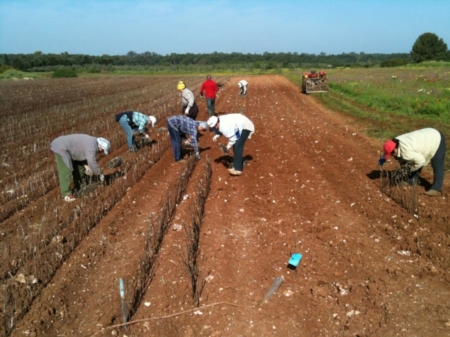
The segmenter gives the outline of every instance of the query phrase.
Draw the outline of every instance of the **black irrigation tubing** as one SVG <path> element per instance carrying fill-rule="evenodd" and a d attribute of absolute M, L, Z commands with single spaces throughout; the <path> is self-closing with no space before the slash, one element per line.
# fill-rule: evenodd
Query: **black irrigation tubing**
<path fill-rule="evenodd" d="M 104 189 L 99 192 L 93 191 L 93 199 L 87 204 L 83 199 L 83 213 L 80 207 L 75 207 L 73 215 L 61 222 L 56 232 L 52 231 L 36 251 L 26 249 L 29 255 L 26 260 L 5 275 L 1 275 L 0 284 L 4 290 L 2 296 L 4 303 L 14 303 L 9 312 L 5 310 L 0 318 L 3 322 L 4 336 L 9 336 L 15 326 L 9 322 L 15 322 L 21 319 L 28 311 L 33 301 L 50 281 L 55 273 L 78 245 L 108 212 L 124 195 L 128 187 L 134 184 L 133 179 L 127 179 L 128 186 L 115 186 L 119 184 L 111 184 L 109 188 L 116 188 L 117 194 L 105 205 L 105 200 L 108 196 L 109 189 Z M 162 154 L 169 148 L 169 142 L 166 136 L 158 145 L 156 149 L 151 149 L 152 159 L 150 164 L 148 154 L 139 155 L 136 162 L 125 166 L 125 170 L 138 181 L 152 165 L 161 158 Z M 35 272 L 38 282 L 31 285 L 18 285 L 11 282 L 12 277 L 20 272 L 20 268 L 29 269 L 22 272 L 27 276 Z M 51 245 L 52 239 L 62 232 L 66 233 L 64 245 Z M 41 262 L 36 259 L 30 263 L 31 259 L 41 255 L 47 256 L 44 263 L 38 266 Z M 61 258 L 55 259 L 56 253 Z M 20 257 L 13 257 L 19 262 Z M 26 287 L 26 294 L 24 292 Z"/>

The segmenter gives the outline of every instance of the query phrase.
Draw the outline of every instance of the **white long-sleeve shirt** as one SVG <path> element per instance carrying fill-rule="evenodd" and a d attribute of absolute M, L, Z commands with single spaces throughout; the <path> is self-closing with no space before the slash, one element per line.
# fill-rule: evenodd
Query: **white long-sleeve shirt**
<path fill-rule="evenodd" d="M 190 109 L 194 104 L 195 98 L 194 100 L 194 95 L 192 91 L 186 88 L 182 90 L 181 94 L 182 100 L 182 104 L 184 107 L 188 107 Z"/>
<path fill-rule="evenodd" d="M 242 80 L 238 82 L 238 86 L 240 87 L 249 85 L 248 84 L 248 82 L 246 80 Z"/>
<path fill-rule="evenodd" d="M 249 118 L 239 113 L 233 113 L 225 115 L 219 117 L 219 122 L 220 122 L 218 131 L 223 135 L 229 139 L 227 146 L 228 150 L 233 146 L 242 133 L 243 130 L 249 130 L 250 134 L 248 138 L 250 138 L 255 131 L 254 125 Z"/>
<path fill-rule="evenodd" d="M 405 160 L 414 162 L 413 170 L 417 170 L 424 166 L 428 165 L 438 149 L 441 141 L 441 134 L 436 129 L 430 128 L 426 128 L 395 137 L 399 142 L 397 157 L 399 157 Z"/>

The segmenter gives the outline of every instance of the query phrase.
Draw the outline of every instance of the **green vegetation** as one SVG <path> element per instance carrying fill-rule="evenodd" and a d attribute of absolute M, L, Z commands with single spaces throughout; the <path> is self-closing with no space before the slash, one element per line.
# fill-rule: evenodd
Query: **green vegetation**
<path fill-rule="evenodd" d="M 264 72 L 283 68 L 294 69 L 301 67 L 311 68 L 344 66 L 349 67 L 372 67 L 379 66 L 381 62 L 394 58 L 399 58 L 411 61 L 410 53 L 380 54 L 367 54 L 362 52 L 358 53 L 326 54 L 327 53 L 313 54 L 292 52 L 282 53 L 270 53 L 266 52 L 262 54 L 224 53 L 194 54 L 190 53 L 184 54 L 173 53 L 163 56 L 151 52 L 137 53 L 131 51 L 125 55 L 108 55 L 96 56 L 77 54 L 70 54 L 66 52 L 58 54 L 44 54 L 38 51 L 32 54 L 0 54 L 0 65 L 8 65 L 16 69 L 24 71 L 37 71 L 46 72 L 65 67 L 76 67 L 78 72 L 82 68 L 86 71 L 93 68 L 110 72 L 127 68 L 145 68 L 157 72 L 182 72 L 189 68 L 202 69 L 211 69 L 215 71 L 226 71 L 236 69 L 244 69 Z"/>
<path fill-rule="evenodd" d="M 52 77 L 53 78 L 65 78 L 76 77 L 78 76 L 75 70 L 71 69 L 57 69 L 53 72 Z"/>
<path fill-rule="evenodd" d="M 424 33 L 418 37 L 414 44 L 412 48 L 411 55 L 412 59 L 416 62 L 421 62 L 433 60 L 437 61 L 441 60 L 445 60 L 448 56 L 447 45 L 443 40 L 433 33 Z"/>
<path fill-rule="evenodd" d="M 0 74 L 4 73 L 6 70 L 11 69 L 11 67 L 7 65 L 1 65 L 0 68 Z"/>
<path fill-rule="evenodd" d="M 0 72 L 0 80 L 13 80 L 26 79 L 24 80 L 34 79 L 40 77 L 42 77 L 42 73 L 41 75 L 37 75 L 36 73 L 31 73 L 19 71 L 15 69 L 10 68 L 2 72 Z"/>
<path fill-rule="evenodd" d="M 394 58 L 381 62 L 381 67 L 392 67 L 403 66 L 408 64 L 408 60 L 407 59 L 399 58 Z"/>
<path fill-rule="evenodd" d="M 420 65 L 394 68 L 362 69 L 354 69 L 346 68 L 329 70 L 327 74 L 331 92 L 314 96 L 329 108 L 355 118 L 353 122 L 363 127 L 369 136 L 383 140 L 421 128 L 430 127 L 438 129 L 450 138 L 450 63 L 440 62 L 427 62 Z M 301 73 L 291 73 L 285 75 L 293 82 L 301 86 Z M 448 149 L 447 160 L 450 164 L 450 149 Z"/>

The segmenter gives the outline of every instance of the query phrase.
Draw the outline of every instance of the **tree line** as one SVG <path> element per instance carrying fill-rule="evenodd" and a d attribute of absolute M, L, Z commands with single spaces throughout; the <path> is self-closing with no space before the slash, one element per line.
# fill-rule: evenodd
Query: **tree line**
<path fill-rule="evenodd" d="M 173 53 L 164 56 L 151 52 L 138 53 L 131 51 L 124 55 L 108 55 L 96 56 L 80 54 L 70 54 L 66 52 L 58 54 L 45 54 L 38 51 L 32 54 L 0 54 L 0 66 L 5 65 L 24 71 L 47 71 L 51 68 L 63 66 L 156 66 L 177 68 L 181 66 L 197 65 L 202 66 L 237 65 L 250 65 L 254 68 L 268 69 L 279 68 L 297 68 L 303 65 L 318 65 L 334 67 L 345 66 L 357 66 L 368 67 L 380 64 L 390 59 L 401 59 L 411 62 L 410 54 L 384 54 L 344 53 L 336 55 L 328 55 L 322 52 L 318 55 L 302 53 L 265 53 L 261 54 L 225 53 L 195 54 L 191 53 L 181 54 Z"/>
<path fill-rule="evenodd" d="M 356 52 L 336 54 L 312 54 L 292 52 L 280 53 L 247 54 L 234 52 L 230 53 L 221 53 L 217 52 L 205 54 L 198 54 L 188 53 L 182 54 L 172 53 L 164 56 L 153 52 L 138 53 L 131 51 L 124 55 L 105 55 L 98 56 L 79 54 L 70 54 L 66 52 L 58 54 L 45 54 L 40 51 L 30 54 L 0 54 L 0 67 L 10 67 L 24 71 L 51 71 L 59 67 L 89 67 L 136 66 L 172 68 L 176 70 L 188 66 L 207 66 L 211 69 L 238 65 L 249 68 L 266 70 L 277 68 L 297 68 L 313 66 L 322 67 L 363 67 L 386 66 L 396 66 L 414 62 L 420 62 L 432 60 L 450 61 L 450 53 L 447 49 L 447 45 L 435 33 L 423 33 L 415 42 L 410 53 L 397 53 L 389 54 Z"/>

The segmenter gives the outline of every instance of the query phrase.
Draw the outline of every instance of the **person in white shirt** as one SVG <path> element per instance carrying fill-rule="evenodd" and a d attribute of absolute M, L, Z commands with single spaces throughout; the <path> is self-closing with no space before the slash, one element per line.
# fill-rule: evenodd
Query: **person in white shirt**
<path fill-rule="evenodd" d="M 246 80 L 242 80 L 238 82 L 238 85 L 240 89 L 240 96 L 245 96 L 247 93 L 248 82 Z"/>
<path fill-rule="evenodd" d="M 234 167 L 229 169 L 230 174 L 234 176 L 238 176 L 242 174 L 243 166 L 243 156 L 244 146 L 247 139 L 250 138 L 255 131 L 254 125 L 249 118 L 239 113 L 231 113 L 219 117 L 215 116 L 210 117 L 207 122 L 209 128 L 214 130 L 216 134 L 212 139 L 215 143 L 222 134 L 229 139 L 226 148 L 228 152 L 233 146 L 234 157 L 233 159 Z"/>
<path fill-rule="evenodd" d="M 417 181 L 420 173 L 423 167 L 431 163 L 434 174 L 434 180 L 431 187 L 425 194 L 429 196 L 437 196 L 441 194 L 444 178 L 446 143 L 445 136 L 438 130 L 431 128 L 426 128 L 398 136 L 384 143 L 383 151 L 384 155 L 380 158 L 378 163 L 382 167 L 385 162 L 392 154 L 398 160 L 404 163 L 408 162 L 412 163 L 412 172 L 410 173 L 408 182 L 412 184 Z"/>

